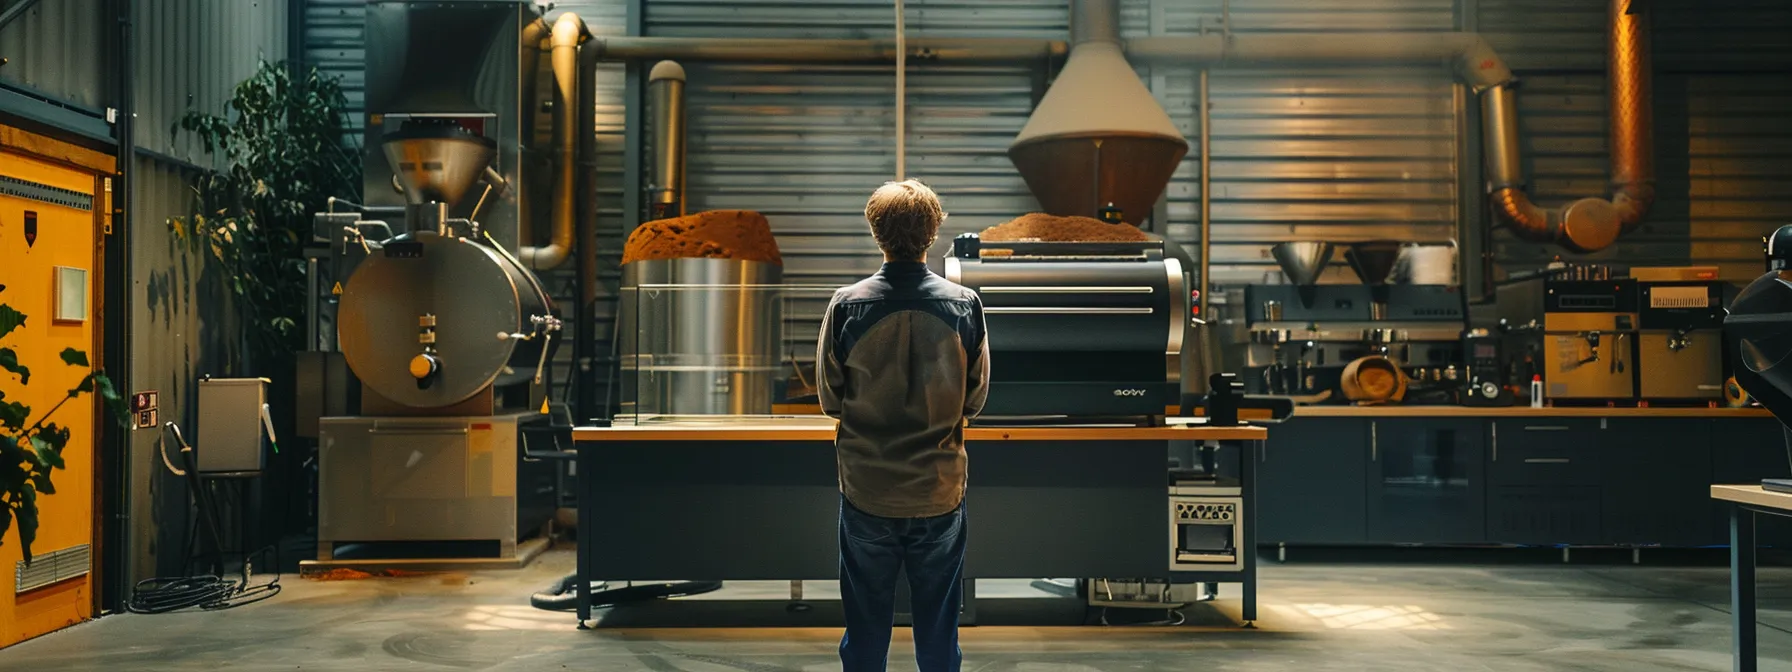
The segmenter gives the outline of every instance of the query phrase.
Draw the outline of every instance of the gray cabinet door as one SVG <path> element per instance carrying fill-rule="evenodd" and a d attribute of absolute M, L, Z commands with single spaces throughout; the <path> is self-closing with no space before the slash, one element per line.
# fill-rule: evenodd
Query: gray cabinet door
<path fill-rule="evenodd" d="M 1262 543 L 1360 544 L 1366 541 L 1363 473 L 1367 450 L 1367 420 L 1340 418 L 1296 418 L 1272 427 L 1256 473 L 1259 531 L 1257 538 Z"/>
<path fill-rule="evenodd" d="M 1604 475 L 1603 538 L 1609 543 L 1629 545 L 1657 544 L 1673 547 L 1689 547 L 1720 543 L 1708 504 L 1714 420 L 1698 419 L 1613 418 L 1601 436 L 1602 470 Z"/>
<path fill-rule="evenodd" d="M 1485 422 L 1477 419 L 1378 419 L 1370 422 L 1370 457 L 1367 467 L 1367 526 L 1369 541 L 1388 543 L 1476 543 L 1485 541 Z"/>

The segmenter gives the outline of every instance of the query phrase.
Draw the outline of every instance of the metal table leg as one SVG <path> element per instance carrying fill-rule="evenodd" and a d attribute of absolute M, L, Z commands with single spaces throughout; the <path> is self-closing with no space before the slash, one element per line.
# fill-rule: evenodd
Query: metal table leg
<path fill-rule="evenodd" d="M 589 476 L 594 473 L 586 457 L 587 451 L 575 448 L 579 454 L 574 463 L 582 473 L 577 474 L 578 492 L 577 507 L 579 514 L 576 526 L 575 588 L 578 628 L 585 629 L 592 616 L 590 582 L 594 575 L 591 567 L 595 541 L 594 526 L 595 512 L 591 510 L 590 504 L 595 501 L 590 492 L 595 486 L 595 480 Z"/>
<path fill-rule="evenodd" d="M 1245 506 L 1243 525 L 1243 549 L 1239 549 L 1244 555 L 1243 581 L 1242 592 L 1243 599 L 1242 616 L 1245 627 L 1253 627 L 1257 616 L 1257 541 L 1256 537 L 1257 501 L 1255 486 L 1256 463 L 1262 450 L 1262 441 L 1248 441 L 1241 444 L 1241 491 Z"/>
<path fill-rule="evenodd" d="M 1737 672 L 1754 672 L 1757 668 L 1756 585 L 1756 566 L 1755 513 L 1746 507 L 1732 504 L 1730 519 L 1731 569 L 1731 600 L 1733 631 L 1733 669 Z"/>

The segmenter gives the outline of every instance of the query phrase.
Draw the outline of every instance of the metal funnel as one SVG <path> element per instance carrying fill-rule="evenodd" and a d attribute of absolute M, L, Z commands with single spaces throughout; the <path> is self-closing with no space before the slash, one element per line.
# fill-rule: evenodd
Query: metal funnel
<path fill-rule="evenodd" d="M 1345 259 L 1360 280 L 1365 284 L 1373 286 L 1381 285 L 1386 283 L 1400 255 L 1401 243 L 1394 241 L 1370 241 L 1351 245 L 1345 252 Z"/>
<path fill-rule="evenodd" d="M 1331 243 L 1314 241 L 1280 242 L 1272 247 L 1271 251 L 1278 264 L 1293 284 L 1300 285 L 1313 285 L 1332 258 L 1333 248 Z"/>
<path fill-rule="evenodd" d="M 1073 46 L 1065 66 L 1009 148 L 1008 155 L 1045 211 L 1054 215 L 1095 217 L 1110 202 L 1122 210 L 1125 222 L 1137 224 L 1147 217 L 1190 146 L 1129 64 L 1116 40 L 1084 42 Z"/>
<path fill-rule="evenodd" d="M 430 124 L 426 125 L 408 125 L 402 129 L 384 136 L 382 149 L 404 191 L 407 203 L 416 204 L 434 201 L 452 205 L 458 203 L 473 184 L 481 178 L 497 152 L 495 141 L 451 124 Z"/>

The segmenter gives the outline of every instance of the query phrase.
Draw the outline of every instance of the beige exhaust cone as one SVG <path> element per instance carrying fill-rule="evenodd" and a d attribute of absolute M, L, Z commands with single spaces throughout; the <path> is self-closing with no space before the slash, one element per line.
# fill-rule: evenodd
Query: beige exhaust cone
<path fill-rule="evenodd" d="M 1108 202 L 1122 209 L 1127 222 L 1136 224 L 1148 217 L 1189 146 L 1174 124 L 1137 76 L 1117 44 L 1105 41 L 1087 41 L 1074 46 L 1062 71 L 1010 147 L 1008 154 L 1046 213 L 1095 217 Z"/>

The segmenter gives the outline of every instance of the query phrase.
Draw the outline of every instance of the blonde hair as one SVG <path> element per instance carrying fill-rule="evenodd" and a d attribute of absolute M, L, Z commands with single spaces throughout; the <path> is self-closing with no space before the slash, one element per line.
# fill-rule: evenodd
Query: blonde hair
<path fill-rule="evenodd" d="M 941 225 L 947 216 L 935 192 L 919 181 L 911 179 L 906 181 L 885 183 L 873 193 L 867 203 L 864 214 L 879 248 L 891 257 L 904 260 L 921 259 L 934 242 Z"/>

